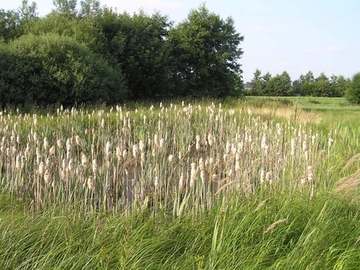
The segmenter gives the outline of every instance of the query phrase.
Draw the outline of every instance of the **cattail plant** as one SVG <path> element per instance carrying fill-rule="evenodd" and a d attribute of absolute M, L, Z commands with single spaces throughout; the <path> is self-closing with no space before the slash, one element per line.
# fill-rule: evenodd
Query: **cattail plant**
<path fill-rule="evenodd" d="M 236 192 L 252 197 L 257 191 L 270 192 L 281 189 L 293 192 L 309 188 L 310 196 L 315 196 L 317 188 L 321 186 L 319 182 L 322 164 L 332 158 L 332 151 L 336 144 L 336 132 L 324 134 L 306 124 L 297 124 L 293 121 L 278 121 L 258 116 L 252 108 L 228 109 L 223 105 L 213 103 L 208 105 L 183 103 L 179 104 L 165 104 L 132 110 L 119 106 L 103 110 L 83 110 L 58 108 L 55 116 L 27 115 L 10 115 L 0 111 L 0 182 L 2 187 L 29 200 L 38 209 L 52 203 L 61 205 L 78 202 L 85 211 L 127 212 L 150 206 L 157 210 L 174 211 L 175 215 L 181 216 L 188 211 L 204 211 L 225 200 L 231 193 Z"/>

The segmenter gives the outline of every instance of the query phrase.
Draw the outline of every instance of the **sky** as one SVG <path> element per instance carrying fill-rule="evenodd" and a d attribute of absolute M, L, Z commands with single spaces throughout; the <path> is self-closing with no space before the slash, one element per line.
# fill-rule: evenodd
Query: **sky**
<path fill-rule="evenodd" d="M 189 12 L 193 9 L 197 9 L 204 2 L 211 13 L 216 13 L 222 18 L 232 17 L 235 22 L 236 31 L 245 37 L 240 46 L 244 52 L 240 62 L 242 66 L 244 82 L 251 81 L 257 68 L 264 74 L 269 71 L 273 76 L 287 70 L 293 80 L 298 79 L 300 75 L 312 71 L 316 78 L 323 71 L 328 77 L 333 74 L 351 77 L 360 70 L 360 7 L 360 0 L 258 0 L 210 0 L 206 1 L 190 0 L 100 0 L 100 5 L 115 8 L 119 14 L 126 10 L 131 14 L 142 9 L 149 14 L 159 11 L 162 15 L 167 15 L 175 24 L 185 20 Z M 28 0 L 37 3 L 39 15 L 43 16 L 49 13 L 53 8 L 52 0 Z M 0 0 L 0 9 L 10 10 L 18 8 L 21 4 L 21 0 Z"/>

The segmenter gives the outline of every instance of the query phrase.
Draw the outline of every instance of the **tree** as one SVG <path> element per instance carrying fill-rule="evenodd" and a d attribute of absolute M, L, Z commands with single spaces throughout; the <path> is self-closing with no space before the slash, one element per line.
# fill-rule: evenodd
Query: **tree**
<path fill-rule="evenodd" d="M 121 64 L 123 70 L 126 77 L 130 93 L 130 97 L 134 99 L 145 98 L 152 98 L 165 95 L 167 86 L 168 79 L 171 67 L 169 65 L 169 51 L 167 42 L 168 32 L 171 24 L 167 17 L 160 14 L 156 13 L 151 16 L 146 15 L 143 11 L 138 14 L 134 14 L 131 18 L 126 14 L 121 15 L 120 19 L 123 24 L 124 28 L 120 29 L 118 36 L 125 37 L 125 44 L 124 51 L 121 55 L 118 60 Z"/>
<path fill-rule="evenodd" d="M 55 8 L 54 12 L 57 13 L 61 14 L 67 17 L 75 17 L 77 14 L 77 10 L 76 6 L 77 4 L 77 0 L 53 0 L 53 4 L 55 7 Z"/>
<path fill-rule="evenodd" d="M 79 14 L 80 17 L 85 18 L 93 18 L 100 15 L 102 12 L 102 10 L 100 6 L 100 2 L 97 0 L 85 0 L 80 2 L 81 8 Z"/>
<path fill-rule="evenodd" d="M 300 80 L 294 80 L 292 83 L 292 94 L 296 96 L 297 96 L 301 95 L 302 91 L 301 90 L 301 84 Z"/>
<path fill-rule="evenodd" d="M 299 80 L 301 87 L 301 95 L 308 96 L 309 96 L 313 95 L 313 91 L 315 79 L 313 74 L 310 70 L 306 75 L 300 75 L 300 79 Z"/>
<path fill-rule="evenodd" d="M 34 20 L 26 24 L 24 28 L 24 34 L 29 34 L 40 35 L 52 33 L 58 35 L 70 37 L 75 39 L 78 43 L 82 43 L 89 47 L 92 51 L 96 53 L 105 54 L 105 47 L 104 49 L 105 38 L 99 30 L 95 25 L 86 20 L 80 19 L 76 17 L 67 17 L 66 15 L 52 12 L 45 17 L 37 20 Z"/>
<path fill-rule="evenodd" d="M 272 76 L 270 72 L 266 72 L 262 77 L 263 85 L 263 93 L 261 93 L 261 95 L 265 95 L 269 96 L 273 94 L 274 89 L 273 89 L 271 84 L 270 83 Z"/>
<path fill-rule="evenodd" d="M 17 11 L 11 10 L 6 11 L 0 8 L 0 40 L 2 39 L 6 42 L 10 41 L 19 37 L 24 34 L 24 28 L 27 23 L 34 20 L 38 18 L 36 13 L 37 7 L 35 2 L 29 5 L 27 0 L 23 0 L 21 5 Z"/>
<path fill-rule="evenodd" d="M 353 76 L 352 81 L 346 91 L 346 95 L 345 95 L 348 101 L 353 104 L 360 104 L 360 72 L 358 73 L 357 73 Z"/>
<path fill-rule="evenodd" d="M 252 95 L 262 95 L 264 92 L 264 85 L 265 87 L 261 74 L 261 70 L 257 69 L 256 70 L 254 73 L 254 76 L 251 82 L 252 87 L 251 92 Z"/>
<path fill-rule="evenodd" d="M 20 21 L 19 14 L 16 12 L 12 10 L 5 11 L 4 9 L 0 9 L 0 41 L 1 39 L 7 42 L 16 38 L 20 36 L 22 34 L 19 30 Z"/>
<path fill-rule="evenodd" d="M 241 75 L 242 71 L 239 61 L 243 53 L 239 45 L 243 41 L 244 37 L 237 33 L 234 24 L 234 20 L 230 17 L 225 20 L 221 19 L 218 15 L 209 12 L 204 3 L 196 10 L 192 10 L 184 21 L 171 30 L 169 36 L 169 41 L 171 45 L 173 58 L 176 62 L 175 70 L 172 75 L 176 86 L 174 90 L 178 96 L 186 96 L 201 97 L 205 96 L 214 97 L 221 97 L 229 95 L 240 95 L 243 86 Z"/>
<path fill-rule="evenodd" d="M 315 80 L 314 86 L 313 89 L 313 96 L 324 97 L 329 97 L 333 96 L 330 82 L 327 76 L 323 73 L 321 73 Z"/>
<path fill-rule="evenodd" d="M 267 95 L 280 96 L 286 96 L 290 95 L 291 91 L 291 79 L 289 74 L 285 71 L 280 75 L 276 75 L 275 77 L 269 79 L 266 83 L 266 93 Z"/>
<path fill-rule="evenodd" d="M 351 79 L 346 79 L 343 75 L 335 76 L 337 75 L 332 75 L 330 78 L 329 83 L 330 81 L 331 92 L 333 97 L 341 97 L 345 96 L 345 92 L 346 90 L 349 86 L 351 82 Z"/>
<path fill-rule="evenodd" d="M 167 40 L 169 30 L 171 23 L 167 16 L 156 13 L 150 16 L 141 11 L 137 14 L 130 16 L 127 12 L 119 15 L 109 9 L 105 8 L 102 15 L 98 20 L 98 24 L 101 31 L 106 39 L 105 46 L 112 58 L 116 60 L 120 65 L 126 79 L 129 92 L 129 98 L 134 99 L 141 99 L 165 96 L 168 94 L 168 82 L 172 69 L 171 65 L 169 45 Z"/>
<path fill-rule="evenodd" d="M 28 21 L 38 18 L 37 7 L 37 6 L 36 2 L 32 2 L 31 5 L 28 4 L 28 0 L 22 0 L 22 3 L 19 9 L 19 15 L 21 22 Z"/>

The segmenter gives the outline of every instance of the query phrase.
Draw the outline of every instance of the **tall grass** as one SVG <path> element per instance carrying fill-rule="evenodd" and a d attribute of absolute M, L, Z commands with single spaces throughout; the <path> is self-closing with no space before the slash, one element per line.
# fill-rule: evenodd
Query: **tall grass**
<path fill-rule="evenodd" d="M 89 211 L 106 212 L 124 212 L 150 207 L 154 212 L 166 210 L 177 216 L 190 212 L 203 212 L 213 207 L 216 202 L 222 202 L 233 189 L 250 196 L 260 192 L 275 190 L 286 190 L 291 193 L 301 190 L 311 196 L 319 189 L 329 189 L 334 180 L 324 169 L 332 158 L 334 141 L 332 132 L 320 133 L 309 124 L 297 124 L 295 120 L 282 122 L 256 115 L 249 109 L 225 109 L 220 105 L 182 104 L 172 105 L 128 110 L 124 107 L 118 107 L 107 110 L 89 111 L 84 109 L 58 110 L 55 115 L 20 114 L 1 112 L 0 178 L 2 187 L 11 193 L 28 201 L 31 209 L 36 210 L 56 204 L 63 205 L 78 204 L 84 213 Z"/>
<path fill-rule="evenodd" d="M 26 114 L 14 111 L 0 111 L 0 269 L 237 269 L 241 268 L 258 269 L 353 269 L 360 258 L 358 250 L 359 239 L 358 180 L 360 162 L 359 127 L 354 123 L 339 122 L 316 124 L 311 119 L 299 121 L 299 110 L 287 105 L 282 116 L 262 112 L 241 103 L 230 106 L 208 102 L 190 104 L 184 103 L 163 103 L 147 107 L 141 105 L 106 108 L 59 109 L 49 114 L 38 113 Z"/>
<path fill-rule="evenodd" d="M 0 268 L 5 269 L 193 269 L 357 269 L 359 258 L 359 207 L 342 197 L 326 194 L 318 195 L 312 199 L 298 192 L 291 196 L 280 193 L 270 197 L 258 196 L 249 198 L 242 195 L 231 196 L 226 207 L 217 207 L 210 210 L 205 214 L 195 216 L 191 214 L 177 218 L 162 214 L 152 215 L 148 210 L 126 215 L 109 216 L 79 215 L 77 211 L 69 210 L 65 215 L 62 209 L 53 208 L 31 214 L 25 214 L 20 207 L 15 208 L 8 200 L 1 199 L 0 213 L 3 218 L 0 224 L 1 235 L 0 256 Z"/>

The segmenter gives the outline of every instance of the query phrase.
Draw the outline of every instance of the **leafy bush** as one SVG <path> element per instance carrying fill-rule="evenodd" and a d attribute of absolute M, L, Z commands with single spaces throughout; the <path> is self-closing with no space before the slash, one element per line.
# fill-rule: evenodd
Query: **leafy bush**
<path fill-rule="evenodd" d="M 126 98 L 126 89 L 122 73 L 119 69 L 114 69 L 100 56 L 94 53 L 86 46 L 77 42 L 73 38 L 50 34 L 38 36 L 30 34 L 13 41 L 6 45 L 2 45 L 0 50 L 1 60 L 0 95 L 2 104 L 8 103 L 17 104 L 32 101 L 38 103 L 44 103 L 49 104 L 60 103 L 66 105 L 71 105 L 77 103 L 82 103 L 95 102 L 99 100 L 112 103 L 118 102 Z"/>

